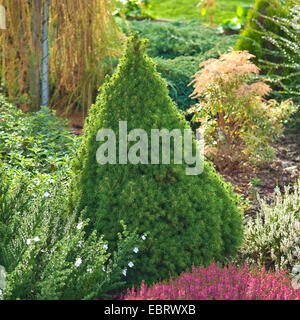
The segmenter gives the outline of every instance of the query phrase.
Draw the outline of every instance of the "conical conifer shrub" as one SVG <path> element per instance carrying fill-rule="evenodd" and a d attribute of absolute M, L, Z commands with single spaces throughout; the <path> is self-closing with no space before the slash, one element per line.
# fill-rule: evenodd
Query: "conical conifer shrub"
<path fill-rule="evenodd" d="M 73 179 L 71 185 L 71 206 L 85 211 L 93 226 L 111 242 L 110 249 L 114 249 L 118 232 L 122 229 L 119 220 L 123 220 L 130 230 L 138 229 L 142 233 L 149 233 L 143 248 L 139 248 L 140 257 L 133 269 L 127 267 L 127 278 L 129 283 L 136 284 L 144 280 L 148 282 L 165 279 L 180 273 L 193 265 L 207 265 L 211 260 L 222 261 L 228 256 L 236 253 L 242 237 L 242 222 L 241 215 L 236 205 L 236 200 L 230 185 L 224 183 L 221 176 L 217 174 L 210 163 L 205 163 L 203 173 L 199 175 L 186 175 L 187 164 L 173 164 L 174 143 L 171 144 L 171 164 L 131 164 L 120 164 L 119 149 L 119 139 L 128 139 L 119 130 L 119 121 L 127 121 L 127 132 L 137 128 L 145 130 L 150 138 L 152 129 L 178 129 L 183 133 L 189 126 L 183 115 L 169 97 L 166 83 L 157 72 L 154 63 L 145 53 L 145 44 L 134 35 L 128 39 L 126 52 L 115 73 L 103 86 L 95 104 L 91 107 L 89 116 L 86 120 L 82 145 L 73 162 Z M 116 135 L 116 164 L 99 164 L 96 160 L 97 151 L 102 144 L 97 137 L 98 130 L 105 129 L 113 129 Z M 133 146 L 138 142 L 128 142 L 128 151 Z"/>

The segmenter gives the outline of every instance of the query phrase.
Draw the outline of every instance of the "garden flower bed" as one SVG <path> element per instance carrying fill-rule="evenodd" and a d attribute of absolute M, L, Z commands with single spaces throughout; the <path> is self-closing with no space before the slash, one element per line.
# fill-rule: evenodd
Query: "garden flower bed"
<path fill-rule="evenodd" d="M 250 268 L 248 266 L 238 267 L 231 265 L 221 268 L 214 263 L 207 268 L 202 267 L 198 268 L 193 267 L 191 272 L 187 272 L 183 274 L 176 280 L 170 279 L 169 282 L 157 284 L 149 287 L 143 283 L 140 288 L 128 290 L 127 294 L 123 298 L 126 300 L 300 300 L 300 291 L 292 287 L 291 283 L 291 279 L 285 271 L 279 271 L 274 273 L 268 272 L 264 269 Z"/>

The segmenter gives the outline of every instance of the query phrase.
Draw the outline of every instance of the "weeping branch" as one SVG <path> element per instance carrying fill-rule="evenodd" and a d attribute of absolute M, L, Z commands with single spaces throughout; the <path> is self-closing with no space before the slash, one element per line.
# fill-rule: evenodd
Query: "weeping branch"
<path fill-rule="evenodd" d="M 49 103 L 51 107 L 61 111 L 67 112 L 77 108 L 85 111 L 92 102 L 98 88 L 103 82 L 105 74 L 112 71 L 112 59 L 119 55 L 121 35 L 113 19 L 111 13 L 114 0 L 50 0 L 49 12 L 48 38 L 49 42 L 49 86 L 50 92 Z M 4 81 L 10 97 L 15 99 L 15 102 L 27 109 L 37 108 L 40 103 L 40 86 L 42 75 L 46 69 L 40 70 L 40 65 L 44 54 L 43 62 L 46 63 L 46 48 L 41 52 L 41 44 L 43 8 L 48 0 L 35 0 L 31 1 L 17 0 L 0 0 L 0 4 L 5 6 L 7 13 L 7 29 L 0 32 L 0 67 L 1 77 Z M 46 94 L 46 82 L 42 91 Z"/>

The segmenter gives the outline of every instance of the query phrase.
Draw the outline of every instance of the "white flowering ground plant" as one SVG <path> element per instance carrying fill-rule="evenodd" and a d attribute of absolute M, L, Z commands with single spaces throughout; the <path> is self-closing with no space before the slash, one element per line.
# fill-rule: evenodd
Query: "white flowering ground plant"
<path fill-rule="evenodd" d="M 261 209 L 254 221 L 250 220 L 244 230 L 244 241 L 240 251 L 242 260 L 249 264 L 254 264 L 278 270 L 282 268 L 292 270 L 294 266 L 300 265 L 300 178 L 293 186 L 286 187 L 283 195 L 278 188 L 274 191 L 274 202 L 268 205 L 266 201 L 259 199 Z"/>
<path fill-rule="evenodd" d="M 127 281 L 123 274 L 123 269 L 131 262 L 136 265 L 135 259 L 139 256 L 135 251 L 143 241 L 138 233 L 129 233 L 123 223 L 123 233 L 119 234 L 119 241 L 117 251 L 109 254 L 109 244 L 95 231 L 90 231 L 88 227 L 88 220 L 83 220 L 84 213 L 78 213 L 66 214 L 68 185 L 56 180 L 55 187 L 47 191 L 40 185 L 40 192 L 33 197 L 33 192 L 25 181 L 9 187 L 9 182 L 2 172 L 0 166 L 0 264 L 6 268 L 6 284 L 0 299 L 38 299 L 42 300 L 51 299 L 89 299 L 105 297 L 108 292 L 123 285 Z M 45 192 L 49 192 L 49 196 L 45 197 Z"/>

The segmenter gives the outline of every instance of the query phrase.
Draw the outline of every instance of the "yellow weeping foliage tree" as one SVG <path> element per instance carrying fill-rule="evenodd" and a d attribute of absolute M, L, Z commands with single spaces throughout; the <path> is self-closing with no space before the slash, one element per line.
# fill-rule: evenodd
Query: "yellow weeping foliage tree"
<path fill-rule="evenodd" d="M 50 0 L 48 29 L 49 51 L 49 74 L 50 106 L 62 112 L 72 111 L 75 107 L 85 111 L 91 103 L 99 87 L 103 81 L 105 74 L 112 71 L 112 62 L 114 57 L 118 56 L 121 48 L 120 42 L 122 38 L 111 14 L 114 5 L 113 0 Z M 41 92 L 40 86 L 41 78 L 41 48 L 43 17 L 43 9 L 46 4 L 46 0 L 0 0 L 0 4 L 6 8 L 7 30 L 0 30 L 0 64 L 1 78 L 5 83 L 9 97 L 14 98 L 17 103 L 26 109 L 34 109 L 39 108 Z"/>

